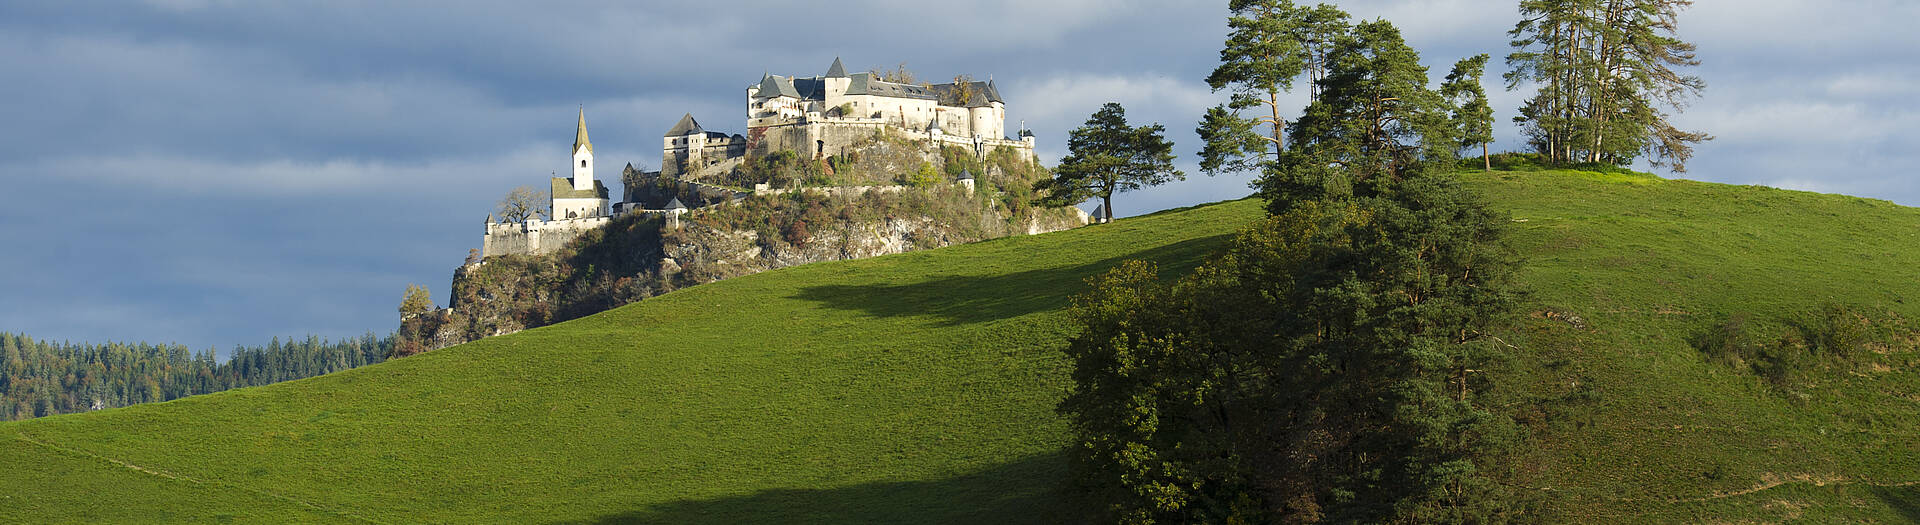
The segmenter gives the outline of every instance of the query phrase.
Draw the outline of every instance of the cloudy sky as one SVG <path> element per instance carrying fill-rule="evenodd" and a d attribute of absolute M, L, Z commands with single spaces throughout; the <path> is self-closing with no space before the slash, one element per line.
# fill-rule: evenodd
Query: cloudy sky
<path fill-rule="evenodd" d="M 1009 118 L 1036 131 L 1045 158 L 1062 155 L 1066 132 L 1108 100 L 1124 103 L 1134 121 L 1164 123 L 1190 175 L 1188 181 L 1115 199 L 1123 216 L 1246 195 L 1248 177 L 1202 177 L 1192 165 L 1196 116 L 1219 100 L 1201 81 L 1214 65 L 1225 30 L 1225 1 L 1063 0 L 776 2 L 278 2 L 183 0 L 56 2 L 0 0 L 0 235 L 0 329 L 49 339 L 166 341 L 202 348 L 264 343 L 270 336 L 347 336 L 392 330 L 402 288 L 425 283 L 443 303 L 452 269 L 480 242 L 483 220 L 501 193 L 565 169 L 576 109 L 584 105 L 605 180 L 616 182 L 619 165 L 658 167 L 658 138 L 682 113 L 693 112 L 708 128 L 742 132 L 744 88 L 763 73 L 815 75 L 838 55 L 853 69 L 906 66 L 929 79 L 963 73 L 996 79 L 1009 104 Z M 1686 178 L 1853 194 L 1920 206 L 1920 137 L 1918 33 L 1905 26 L 1920 18 L 1920 3 L 1907 0 L 1703 0 L 1682 18 L 1682 37 L 1698 44 L 1709 89 L 1677 122 L 1719 136 L 1699 149 Z M 1458 58 L 1481 52 L 1504 56 L 1516 2 L 1500 0 L 1356 0 L 1337 3 L 1362 18 L 1384 17 L 1398 24 L 1438 77 Z M 1501 148 L 1521 147 L 1508 121 L 1524 94 L 1495 92 Z M 1505 70 L 1496 59 L 1487 84 Z"/>

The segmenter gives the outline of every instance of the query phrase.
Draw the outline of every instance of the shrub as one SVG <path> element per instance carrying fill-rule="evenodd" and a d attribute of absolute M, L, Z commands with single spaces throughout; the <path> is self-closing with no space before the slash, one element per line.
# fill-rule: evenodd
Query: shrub
<path fill-rule="evenodd" d="M 1712 326 L 1691 339 L 1691 344 L 1711 360 L 1734 366 L 1738 366 L 1753 359 L 1757 349 L 1752 337 L 1748 332 L 1748 315 L 1739 312 Z"/>
<path fill-rule="evenodd" d="M 1869 338 L 1863 318 L 1844 305 L 1827 303 L 1818 310 L 1805 316 L 1794 324 L 1812 353 L 1847 360 L 1855 359 Z"/>

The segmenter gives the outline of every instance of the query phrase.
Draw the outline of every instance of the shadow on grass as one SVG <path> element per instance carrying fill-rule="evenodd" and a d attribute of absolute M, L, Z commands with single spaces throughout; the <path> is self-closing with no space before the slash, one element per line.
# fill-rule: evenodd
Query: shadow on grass
<path fill-rule="evenodd" d="M 858 523 L 1073 523 L 1079 521 L 1079 503 L 1065 497 L 1059 481 L 1065 478 L 1066 461 L 1060 452 L 1038 456 L 943 480 L 875 483 L 830 489 L 782 489 L 714 499 L 677 501 L 602 517 L 586 523 L 611 524 Z"/>
<path fill-rule="evenodd" d="M 937 277 L 912 283 L 875 285 L 826 285 L 803 288 L 795 298 L 819 302 L 835 308 L 861 311 L 878 317 L 936 315 L 948 326 L 1004 319 L 1067 307 L 1071 296 L 1085 289 L 1085 280 L 1126 260 L 1137 259 L 1155 262 L 1161 268 L 1163 279 L 1185 275 L 1232 236 L 1223 234 L 1142 250 L 1087 264 L 1026 271 L 996 276 L 959 276 Z"/>
<path fill-rule="evenodd" d="M 1920 486 L 1907 486 L 1903 487 L 1877 487 L 1873 489 L 1874 494 L 1903 518 L 1911 522 L 1920 523 Z"/>

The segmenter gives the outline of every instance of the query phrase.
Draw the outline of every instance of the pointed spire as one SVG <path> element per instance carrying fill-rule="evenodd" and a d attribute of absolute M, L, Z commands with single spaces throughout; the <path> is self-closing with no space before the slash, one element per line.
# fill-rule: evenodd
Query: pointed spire
<path fill-rule="evenodd" d="M 848 75 L 840 58 L 836 57 L 825 76 L 828 78 L 846 78 Z"/>
<path fill-rule="evenodd" d="M 590 154 L 593 150 L 589 138 L 584 116 L 584 107 L 582 106 L 580 110 L 575 143 L 572 151 L 577 154 L 583 147 Z"/>

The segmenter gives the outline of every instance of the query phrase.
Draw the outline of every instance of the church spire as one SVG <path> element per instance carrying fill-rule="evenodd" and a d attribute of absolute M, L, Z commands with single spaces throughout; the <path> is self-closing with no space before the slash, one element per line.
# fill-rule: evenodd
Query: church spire
<path fill-rule="evenodd" d="M 584 116 L 584 109 L 582 106 L 579 116 L 575 142 L 573 150 L 577 154 L 583 147 L 590 154 L 593 150 L 589 138 Z"/>

